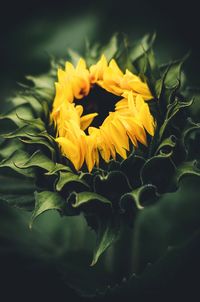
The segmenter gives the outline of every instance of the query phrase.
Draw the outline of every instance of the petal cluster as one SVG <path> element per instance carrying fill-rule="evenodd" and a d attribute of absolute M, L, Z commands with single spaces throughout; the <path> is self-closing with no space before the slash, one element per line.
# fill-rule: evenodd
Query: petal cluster
<path fill-rule="evenodd" d="M 115 159 L 118 153 L 125 160 L 130 149 L 130 141 L 136 149 L 139 142 L 147 146 L 147 141 L 146 132 L 152 136 L 154 135 L 155 123 L 148 106 L 147 102 L 153 98 L 147 84 L 143 82 L 140 78 L 127 69 L 124 74 L 113 58 L 109 63 L 103 54 L 99 61 L 87 69 L 86 62 L 81 58 L 75 68 L 70 62 L 66 62 L 65 70 L 58 69 L 58 81 L 56 84 L 56 93 L 53 105 L 52 118 L 56 126 L 57 132 L 57 136 L 56 140 L 60 146 L 63 154 L 72 162 L 76 170 L 80 170 L 84 163 L 90 172 L 96 164 L 98 167 L 100 155 L 107 163 L 111 158 Z M 95 112 L 84 115 L 84 102 L 87 102 L 87 96 L 96 84 L 102 88 L 102 98 L 107 92 L 122 97 L 115 105 L 115 110 L 112 112 L 108 112 L 108 115 L 99 127 L 95 127 L 91 126 L 93 119 L 102 112 Z M 80 104 L 76 105 L 79 99 Z"/>

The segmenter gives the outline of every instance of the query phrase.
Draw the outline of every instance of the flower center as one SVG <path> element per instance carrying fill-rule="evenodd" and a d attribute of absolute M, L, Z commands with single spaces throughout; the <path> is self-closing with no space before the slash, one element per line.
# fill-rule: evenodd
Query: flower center
<path fill-rule="evenodd" d="M 92 113 L 97 112 L 98 114 L 94 119 L 90 125 L 90 126 L 97 127 L 101 126 L 106 117 L 108 116 L 109 112 L 114 112 L 115 110 L 115 105 L 121 98 L 121 97 L 108 92 L 97 85 L 96 84 L 90 89 L 90 93 L 86 96 L 80 100 L 76 100 L 73 102 L 77 105 L 82 105 L 84 109 L 84 115 Z"/>

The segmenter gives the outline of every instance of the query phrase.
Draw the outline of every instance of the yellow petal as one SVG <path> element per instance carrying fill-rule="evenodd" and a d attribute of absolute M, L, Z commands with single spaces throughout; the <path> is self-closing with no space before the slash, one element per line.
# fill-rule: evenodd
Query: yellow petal
<path fill-rule="evenodd" d="M 96 113 L 90 113 L 92 114 L 88 114 L 86 115 L 81 117 L 80 122 L 80 126 L 82 130 L 83 130 L 87 129 L 90 124 L 91 124 L 93 120 L 98 114 Z"/>
<path fill-rule="evenodd" d="M 87 150 L 85 156 L 86 164 L 88 168 L 88 171 L 91 172 L 94 166 L 95 162 L 94 149 L 95 145 L 94 138 L 90 136 L 87 136 L 86 139 L 87 146 Z"/>
<path fill-rule="evenodd" d="M 67 76 L 66 72 L 59 68 L 58 71 L 57 75 L 58 77 L 58 82 L 62 83 L 66 82 Z"/>
<path fill-rule="evenodd" d="M 98 81 L 103 79 L 105 68 L 106 70 L 107 65 L 107 61 L 105 56 L 103 55 L 102 55 L 100 60 L 97 63 L 97 64 L 91 66 L 90 69 L 90 82 L 92 83 L 96 83 Z"/>
<path fill-rule="evenodd" d="M 78 104 L 75 108 L 79 116 L 81 116 L 83 112 L 83 106 L 79 105 Z"/>
<path fill-rule="evenodd" d="M 122 72 L 114 59 L 112 59 L 109 64 L 109 66 L 113 71 L 113 72 L 119 76 L 123 76 L 123 72 Z"/>
<path fill-rule="evenodd" d="M 125 99 L 123 99 L 119 101 L 115 104 L 115 110 L 118 111 L 122 109 L 128 109 L 128 103 L 127 99 L 123 98 Z"/>
<path fill-rule="evenodd" d="M 123 138 L 120 136 L 119 138 L 119 133 L 114 125 L 112 124 L 113 123 L 109 124 L 109 127 L 111 139 L 115 147 L 116 151 L 121 157 L 125 159 L 127 156 L 126 151 L 122 146 L 123 143 L 124 145 Z"/>
<path fill-rule="evenodd" d="M 84 59 L 80 58 L 76 67 L 76 71 L 78 71 L 78 72 L 82 70 L 85 70 L 86 68 L 86 63 Z"/>
<path fill-rule="evenodd" d="M 144 102 L 143 98 L 139 95 L 136 98 L 137 105 L 139 102 L 140 104 L 140 109 L 138 114 L 138 118 L 144 126 L 148 133 L 152 136 L 154 135 L 155 125 L 154 126 L 154 121 L 149 109 L 148 105 Z"/>
<path fill-rule="evenodd" d="M 67 61 L 65 64 L 65 70 L 68 74 L 72 76 L 73 72 L 74 74 L 75 69 L 73 65 L 69 62 Z"/>
<path fill-rule="evenodd" d="M 136 118 L 132 117 L 133 118 L 127 118 L 127 122 L 128 122 L 131 128 L 131 132 L 130 133 L 134 134 L 137 140 L 143 144 L 143 145 L 147 146 L 147 140 L 145 131 L 142 125 L 138 122 Z"/>
<path fill-rule="evenodd" d="M 114 160 L 115 158 L 116 160 L 116 153 L 113 142 L 112 141 L 110 135 L 110 131 L 108 125 L 105 125 L 101 127 L 100 130 L 101 135 L 102 139 L 103 140 L 105 144 L 105 148 L 109 149 L 106 151 L 109 153 L 103 152 L 106 154 L 104 155 L 107 160 L 111 159 L 110 158 L 110 154 Z"/>
<path fill-rule="evenodd" d="M 112 122 L 112 123 L 118 134 L 118 139 L 120 142 L 121 147 L 122 147 L 128 151 L 129 151 L 129 143 L 128 138 L 126 134 L 126 130 L 123 125 L 119 119 L 120 118 L 115 118 Z"/>
<path fill-rule="evenodd" d="M 56 139 L 56 143 L 57 141 L 61 147 L 62 151 L 67 158 L 71 161 L 76 169 L 77 170 L 79 170 L 79 157 L 77 155 L 77 149 L 76 145 L 74 145 L 71 141 L 64 137 L 60 137 Z"/>

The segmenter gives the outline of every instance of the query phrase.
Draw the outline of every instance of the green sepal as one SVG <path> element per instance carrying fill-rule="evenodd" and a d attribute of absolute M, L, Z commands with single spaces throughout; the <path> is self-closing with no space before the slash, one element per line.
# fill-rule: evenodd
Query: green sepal
<path fill-rule="evenodd" d="M 13 131 L 12 132 L 1 135 L 3 137 L 6 139 L 19 138 L 25 138 L 35 134 L 36 135 L 40 133 L 36 126 L 26 125 L 22 125 L 24 126 L 20 127 Z M 35 124 L 37 125 L 37 121 L 38 122 L 37 120 Z"/>
<path fill-rule="evenodd" d="M 24 169 L 38 167 L 36 168 L 41 168 L 47 171 L 51 171 L 54 169 L 55 165 L 56 164 L 52 161 L 39 150 L 37 150 L 30 156 L 29 156 L 28 160 L 24 160 L 20 162 L 16 163 L 15 163 L 18 168 L 23 170 Z"/>
<path fill-rule="evenodd" d="M 89 187 L 85 181 L 80 178 L 80 176 L 71 172 L 65 171 L 59 171 L 59 175 L 57 180 L 55 186 L 56 191 L 60 191 L 67 185 L 69 185 L 73 183 L 77 186 L 80 186 L 80 184 L 82 188 L 88 188 L 89 190 Z"/>
<path fill-rule="evenodd" d="M 182 140 L 183 148 L 185 149 L 187 156 L 187 160 L 189 160 L 195 158 L 200 158 L 199 150 L 200 140 L 200 123 L 196 123 L 194 122 L 189 118 L 188 117 L 186 125 L 183 132 L 181 139 Z"/>
<path fill-rule="evenodd" d="M 141 210 L 147 205 L 151 204 L 157 200 L 159 196 L 156 186 L 151 184 L 146 184 L 134 190 L 129 193 L 124 194 L 121 198 L 120 203 L 120 207 L 121 207 L 123 211 L 132 210 L 130 211 L 136 212 L 139 210 Z"/>
<path fill-rule="evenodd" d="M 104 197 L 96 193 L 92 192 L 79 192 L 81 193 L 72 192 L 68 198 L 67 202 L 74 208 L 78 208 L 81 210 L 86 207 L 87 208 L 87 205 L 89 209 L 89 204 L 94 210 L 94 205 L 99 204 L 101 207 L 101 205 L 105 205 L 109 207 L 109 208 L 113 206 L 112 205 L 111 201 Z M 87 213 L 87 209 L 86 210 Z"/>
<path fill-rule="evenodd" d="M 20 166 L 24 164 L 24 162 L 29 161 L 30 157 L 30 155 L 26 152 L 22 150 L 17 150 L 8 157 L 0 162 L 0 168 L 4 168 L 6 167 L 11 169 L 27 177 L 33 178 L 35 176 L 35 172 L 33 168 L 33 164 L 31 167 L 31 165 L 25 166 L 22 170 Z"/>
<path fill-rule="evenodd" d="M 18 92 L 17 93 L 14 97 L 10 98 L 10 102 L 11 102 L 13 106 L 11 107 L 15 107 L 21 105 L 25 105 L 28 103 L 32 109 L 34 113 L 38 114 L 36 115 L 41 115 L 42 113 L 42 107 L 40 102 L 37 98 L 32 95 L 29 94 L 28 89 L 29 87 L 26 86 L 26 89 L 22 89 L 22 91 Z"/>
<path fill-rule="evenodd" d="M 182 70 L 183 63 L 184 63 L 188 56 L 187 54 L 183 59 L 171 62 L 168 64 L 161 67 L 160 68 L 161 77 L 156 81 L 155 85 L 155 89 L 156 95 L 159 101 L 160 108 L 164 117 L 165 113 L 166 115 L 167 108 L 170 103 L 173 103 L 176 93 L 181 87 L 183 81 L 182 80 L 183 75 Z"/>
<path fill-rule="evenodd" d="M 179 186 L 179 184 L 183 177 L 190 176 L 200 176 L 200 168 L 199 163 L 195 160 L 191 161 L 188 161 L 184 162 L 178 166 L 172 180 L 172 182 L 176 187 L 177 189 Z"/>
<path fill-rule="evenodd" d="M 49 170 L 51 171 L 45 173 L 45 175 L 52 175 L 57 174 L 57 172 L 61 171 L 72 172 L 72 170 L 66 165 L 61 164 L 59 163 L 55 163 L 55 165 L 52 170 Z"/>
<path fill-rule="evenodd" d="M 117 33 L 113 35 L 107 45 L 106 45 L 102 48 L 101 49 L 101 53 L 105 55 L 106 59 L 109 61 L 113 58 L 114 58 L 119 48 L 118 49 L 119 41 L 119 34 Z"/>
<path fill-rule="evenodd" d="M 155 150 L 155 155 L 163 155 L 172 154 L 174 148 L 175 148 L 177 141 L 177 139 L 175 135 L 170 135 L 170 136 L 164 139 L 158 147 L 156 151 Z"/>
<path fill-rule="evenodd" d="M 2 159 L 2 160 L 7 158 L 11 156 L 16 150 L 23 149 L 23 144 L 17 139 L 12 138 L 14 139 L 10 140 L 6 140 L 6 139 L 0 143 L 0 159 Z"/>
<path fill-rule="evenodd" d="M 75 66 L 76 66 L 78 62 L 81 57 L 81 55 L 72 49 L 70 48 L 67 49 L 67 54 L 69 57 L 69 61 Z"/>
<path fill-rule="evenodd" d="M 128 177 L 129 181 L 130 184 L 132 188 L 136 188 L 140 186 L 142 184 L 140 176 L 140 172 L 145 162 L 145 159 L 141 156 L 133 154 L 132 154 L 125 160 L 121 162 L 121 169 L 126 176 Z"/>
<path fill-rule="evenodd" d="M 170 126 L 172 121 L 178 113 L 179 111 L 184 109 L 192 105 L 193 101 L 193 99 L 188 101 L 183 102 L 176 99 L 175 101 L 167 106 L 167 111 L 165 119 L 162 124 L 162 125 L 159 130 L 159 141 L 161 140 L 166 131 L 168 127 L 169 126 Z"/>
<path fill-rule="evenodd" d="M 118 45 L 119 41 L 119 34 L 117 33 L 113 35 L 106 45 L 102 47 L 97 43 L 91 46 L 89 42 L 87 40 L 85 57 L 86 59 L 88 67 L 89 66 L 96 63 L 100 58 L 103 53 L 108 61 L 109 61 L 113 58 L 114 58 L 119 49 Z"/>
<path fill-rule="evenodd" d="M 120 197 L 126 192 L 130 191 L 132 188 L 126 175 L 121 171 L 112 171 L 105 174 L 106 175 L 98 174 L 94 177 L 93 183 L 94 181 L 94 191 L 98 193 L 99 194 L 101 194 L 113 202 L 113 206 L 117 207 Z M 117 186 L 116 185 L 116 184 L 121 184 Z"/>
<path fill-rule="evenodd" d="M 130 52 L 130 58 L 134 67 L 134 71 L 141 77 L 143 81 L 147 82 L 148 85 L 154 97 L 156 96 L 155 86 L 156 82 L 160 77 L 160 73 L 158 65 L 157 65 L 154 53 L 152 47 L 154 43 L 156 37 L 156 33 L 151 35 L 146 35 L 141 41 L 137 43 L 135 48 L 133 48 Z"/>
<path fill-rule="evenodd" d="M 43 98 L 48 101 L 49 100 L 53 101 L 52 100 L 52 99 L 55 93 L 55 89 L 54 85 L 55 81 L 55 77 L 49 73 L 50 74 L 46 74 L 39 76 L 26 76 L 26 78 L 34 83 L 34 93 L 40 97 L 41 98 Z"/>
<path fill-rule="evenodd" d="M 36 191 L 34 195 L 35 195 L 35 208 L 33 212 L 29 226 L 31 229 L 35 219 L 40 215 L 46 211 L 51 210 L 56 210 L 62 213 L 64 210 L 65 202 L 63 198 L 58 193 L 49 191 L 38 192 Z"/>
<path fill-rule="evenodd" d="M 0 122 L 3 120 L 7 119 L 13 122 L 16 126 L 20 127 L 20 126 L 24 125 L 24 123 L 22 119 L 20 119 L 20 117 L 27 120 L 30 120 L 34 118 L 34 114 L 32 109 L 29 104 L 23 104 L 15 107 L 5 114 L 1 115 L 0 116 Z"/>
<path fill-rule="evenodd" d="M 155 32 L 154 34 L 149 34 L 145 35 L 142 39 L 138 41 L 133 45 L 129 55 L 131 60 L 133 63 L 145 56 L 145 52 L 148 52 L 152 47 L 155 41 L 156 36 Z"/>
<path fill-rule="evenodd" d="M 142 183 L 145 184 L 151 184 L 157 187 L 157 189 L 159 193 L 163 193 L 168 191 L 170 187 L 170 182 L 172 177 L 176 170 L 176 168 L 171 157 L 171 152 L 170 154 L 163 155 L 165 154 L 155 156 L 146 161 L 143 167 L 142 166 L 141 175 Z"/>
<path fill-rule="evenodd" d="M 50 157 L 52 160 L 55 159 L 56 155 L 55 149 L 51 143 L 46 138 L 46 137 L 39 135 L 36 136 L 36 135 L 33 136 L 29 134 L 26 138 L 20 138 L 20 141 L 24 143 L 24 144 L 35 145 L 36 147 L 40 146 L 41 148 L 45 147 L 44 148 L 47 153 L 49 153 Z"/>
<path fill-rule="evenodd" d="M 164 75 L 165 73 L 164 81 L 164 85 L 166 89 L 173 89 L 177 87 L 181 81 L 182 69 L 182 67 L 184 63 L 187 59 L 189 55 L 190 54 L 186 54 L 182 59 L 174 61 L 171 62 L 166 65 L 162 65 L 161 69 Z"/>

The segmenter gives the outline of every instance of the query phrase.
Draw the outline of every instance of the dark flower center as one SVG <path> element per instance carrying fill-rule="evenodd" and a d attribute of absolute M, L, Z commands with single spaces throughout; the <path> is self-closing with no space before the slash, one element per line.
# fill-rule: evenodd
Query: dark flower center
<path fill-rule="evenodd" d="M 78 105 L 82 105 L 84 109 L 83 115 L 84 114 L 85 115 L 91 113 L 98 113 L 98 116 L 95 117 L 92 123 L 92 126 L 97 127 L 98 127 L 102 124 L 105 119 L 109 114 L 109 112 L 111 112 L 115 111 L 115 104 L 122 98 L 120 97 L 108 92 L 102 88 L 97 85 L 94 85 L 91 89 L 89 94 L 80 100 L 75 100 L 75 104 Z"/>

